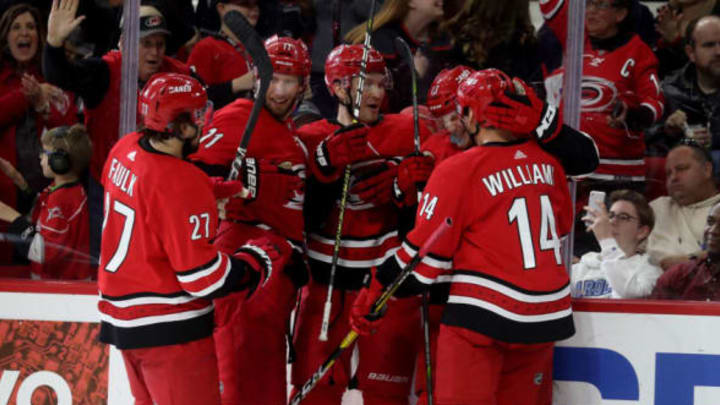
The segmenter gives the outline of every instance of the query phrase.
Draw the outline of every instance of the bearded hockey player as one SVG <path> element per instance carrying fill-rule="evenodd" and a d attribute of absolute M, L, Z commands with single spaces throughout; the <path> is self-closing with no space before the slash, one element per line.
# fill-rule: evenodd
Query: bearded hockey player
<path fill-rule="evenodd" d="M 250 239 L 262 235 L 295 252 L 287 266 L 276 273 L 265 288 L 245 302 L 242 295 L 229 297 L 217 305 L 218 326 L 216 336 L 221 381 L 223 385 L 223 404 L 255 403 L 272 405 L 287 403 L 285 335 L 298 288 L 307 282 L 307 268 L 302 257 L 304 242 L 303 199 L 307 153 L 301 141 L 295 136 L 290 114 L 299 102 L 307 86 L 310 69 L 308 50 L 302 41 L 290 38 L 273 36 L 264 43 L 273 67 L 274 73 L 242 166 L 244 183 L 249 190 L 249 199 L 231 199 L 224 207 L 224 216 L 215 243 L 222 251 L 233 251 Z M 190 158 L 211 175 L 227 176 L 253 105 L 253 100 L 239 99 L 217 112 L 210 127 L 202 136 L 199 151 Z"/>
<path fill-rule="evenodd" d="M 140 94 L 140 108 L 145 129 L 125 135 L 112 149 L 101 175 L 105 193 L 105 211 L 98 282 L 101 297 L 98 305 L 101 319 L 100 340 L 120 349 L 136 404 L 221 404 L 213 332 L 214 314 L 211 300 L 235 291 L 253 291 L 265 284 L 275 266 L 282 267 L 285 260 L 266 238 L 251 241 L 228 255 L 211 244 L 218 223 L 216 203 L 212 185 L 205 173 L 183 159 L 187 153 L 197 147 L 198 138 L 206 117 L 207 96 L 199 82 L 187 76 L 171 73 L 164 73 L 153 76 Z M 242 189 L 232 182 L 223 186 L 237 191 Z"/>

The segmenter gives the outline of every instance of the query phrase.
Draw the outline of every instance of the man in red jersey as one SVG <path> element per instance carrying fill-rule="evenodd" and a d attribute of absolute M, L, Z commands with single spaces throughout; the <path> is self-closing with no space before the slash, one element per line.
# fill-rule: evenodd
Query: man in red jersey
<path fill-rule="evenodd" d="M 216 203 L 212 185 L 205 173 L 183 159 L 196 145 L 206 114 L 207 96 L 199 82 L 185 75 L 167 73 L 154 76 L 140 94 L 140 107 L 145 129 L 122 138 L 112 149 L 102 173 L 105 196 L 105 211 L 98 282 L 101 295 L 99 305 L 101 324 L 100 341 L 117 346 L 121 351 L 136 404 L 220 404 L 220 392 L 214 343 L 212 338 L 214 316 L 212 299 L 240 290 L 253 291 L 269 279 L 273 268 L 282 267 L 286 259 L 268 239 L 260 239 L 248 243 L 231 254 L 221 252 L 211 244 L 218 223 Z"/>
<path fill-rule="evenodd" d="M 268 286 L 246 302 L 240 297 L 231 296 L 218 305 L 216 311 L 218 326 L 216 336 L 221 381 L 223 382 L 223 404 L 255 403 L 273 405 L 286 403 L 287 399 L 285 334 L 296 299 L 297 289 L 307 282 L 307 270 L 302 255 L 304 251 L 304 221 L 303 216 L 304 184 L 307 156 L 306 148 L 295 135 L 290 115 L 300 100 L 307 86 L 310 69 L 310 62 L 307 49 L 302 41 L 286 37 L 273 36 L 264 43 L 273 67 L 274 73 L 243 164 L 246 181 L 250 194 L 250 199 L 231 199 L 224 207 L 225 217 L 220 226 L 215 244 L 223 251 L 231 252 L 251 238 L 263 235 L 284 246 L 292 246 L 295 253 L 291 261 L 268 282 Z M 193 162 L 211 175 L 227 176 L 253 105 L 253 100 L 238 99 L 217 112 L 213 118 L 213 123 L 201 138 L 198 152 L 190 157 Z M 253 363 L 258 367 L 246 367 Z"/>
<path fill-rule="evenodd" d="M 219 0 L 214 3 L 221 22 L 220 30 L 215 34 L 204 38 L 194 45 L 187 63 L 208 86 L 207 92 L 216 109 L 220 109 L 231 102 L 237 97 L 252 89 L 255 79 L 250 67 L 252 61 L 246 60 L 247 52 L 240 41 L 224 22 L 224 16 L 231 10 L 239 11 L 253 27 L 257 24 L 259 13 L 258 4 L 252 0 Z"/>
<path fill-rule="evenodd" d="M 305 382 L 338 344 L 346 332 L 349 304 L 361 287 L 363 279 L 372 266 L 379 264 L 399 247 L 400 215 L 403 210 L 416 204 L 417 184 L 427 179 L 433 166 L 432 157 L 414 155 L 413 123 L 412 116 L 395 114 L 381 115 L 380 110 L 391 82 L 382 54 L 371 48 L 368 55 L 367 70 L 359 114 L 353 117 L 353 105 L 357 91 L 363 49 L 361 45 L 341 45 L 330 52 L 325 65 L 325 80 L 330 92 L 339 102 L 337 119 L 313 122 L 300 128 L 299 132 L 312 154 L 310 161 L 312 176 L 308 181 L 306 207 L 309 219 L 308 254 L 313 279 L 302 297 L 295 342 L 299 356 L 293 368 L 292 383 L 297 387 Z M 306 400 L 314 404 L 338 404 L 346 388 L 358 388 L 363 391 L 364 404 L 406 404 L 412 382 L 413 364 L 421 333 L 418 313 L 409 317 L 401 311 L 385 335 L 360 339 L 355 349 L 359 356 L 357 371 L 350 366 L 350 350 L 319 383 Z M 339 213 L 340 190 L 346 165 L 351 165 L 351 180 L 335 277 L 328 342 L 318 341 L 322 321 L 323 307 L 327 296 L 332 258 Z M 387 340 L 399 343 L 402 347 L 388 351 Z M 424 140 L 430 133 L 422 124 L 419 137 Z"/>
<path fill-rule="evenodd" d="M 525 133 L 496 128 L 484 113 L 509 92 L 514 92 L 515 84 L 501 71 L 490 69 L 475 72 L 462 82 L 458 90 L 458 100 L 463 110 L 463 121 L 475 139 L 476 147 L 446 160 L 436 168 L 425 189 L 417 212 L 415 226 L 397 252 L 380 266 L 369 288 L 363 289 L 353 306 L 350 324 L 361 334 L 367 334 L 379 325 L 365 317 L 384 285 L 389 285 L 437 227 L 449 217 L 454 224 L 434 244 L 403 286 L 398 295 L 413 294 L 424 290 L 440 277 L 450 277 L 450 289 L 438 336 L 435 392 L 437 404 L 549 404 L 553 341 L 570 337 L 574 332 L 570 304 L 569 281 L 560 252 L 560 237 L 569 232 L 572 221 L 571 203 L 562 166 Z M 390 302 L 388 313 L 394 310 L 397 302 Z"/>

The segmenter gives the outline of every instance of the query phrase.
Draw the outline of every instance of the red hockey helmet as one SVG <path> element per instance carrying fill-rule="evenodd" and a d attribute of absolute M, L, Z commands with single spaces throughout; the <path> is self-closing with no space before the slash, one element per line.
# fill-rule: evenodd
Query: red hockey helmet
<path fill-rule="evenodd" d="M 278 73 L 299 76 L 304 81 L 310 75 L 311 64 L 308 49 L 304 42 L 298 39 L 297 40 L 290 37 L 281 37 L 274 35 L 265 41 L 265 47 L 272 64 L 274 73 Z"/>
<path fill-rule="evenodd" d="M 431 113 L 438 118 L 456 109 L 455 102 L 457 95 L 457 89 L 460 83 L 474 71 L 468 67 L 463 65 L 459 65 L 451 69 L 444 69 L 437 75 L 432 83 L 427 95 L 427 99 L 426 103 Z"/>
<path fill-rule="evenodd" d="M 346 87 L 350 87 L 350 80 L 355 76 L 359 75 L 361 70 L 363 51 L 363 45 L 359 44 L 355 45 L 341 45 L 333 49 L 328 56 L 325 63 L 325 82 L 331 94 L 334 94 L 333 83 L 339 80 Z M 370 47 L 367 58 L 367 64 L 366 73 L 379 73 L 385 75 L 385 86 L 387 90 L 392 87 L 392 80 L 382 55 L 375 48 Z"/>
<path fill-rule="evenodd" d="M 457 99 L 459 106 L 463 108 L 468 107 L 473 111 L 478 122 L 484 123 L 484 110 L 499 97 L 498 96 L 507 90 L 514 91 L 514 86 L 510 77 L 503 72 L 497 69 L 484 69 L 471 74 L 463 81 L 459 84 L 457 92 Z"/>
<path fill-rule="evenodd" d="M 171 123 L 182 113 L 190 113 L 194 123 L 199 126 L 204 125 L 207 118 L 207 112 L 211 110 L 206 92 L 202 85 L 194 78 L 182 74 L 172 73 L 159 73 L 152 76 L 141 92 L 139 98 L 140 113 L 145 127 L 160 132 L 168 132 L 172 130 Z"/>

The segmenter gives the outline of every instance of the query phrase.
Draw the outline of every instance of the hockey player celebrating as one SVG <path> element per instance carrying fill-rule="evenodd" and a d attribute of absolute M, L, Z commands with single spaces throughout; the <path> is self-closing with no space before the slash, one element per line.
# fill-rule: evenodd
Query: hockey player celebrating
<path fill-rule="evenodd" d="M 412 230 L 399 250 L 382 264 L 369 287 L 361 291 L 351 310 L 351 325 L 359 334 L 368 334 L 379 325 L 365 317 L 384 286 L 389 285 L 426 239 L 449 216 L 454 225 L 437 240 L 403 286 L 401 294 L 413 294 L 424 290 L 441 275 L 450 278 L 450 292 L 444 310 L 437 343 L 436 404 L 488 404 L 549 403 L 553 342 L 571 336 L 574 332 L 570 305 L 569 282 L 560 253 L 560 237 L 569 232 L 572 222 L 572 208 L 562 166 L 528 137 L 528 133 L 497 128 L 486 116 L 486 112 L 502 106 L 498 101 L 506 98 L 505 91 L 516 92 L 516 85 L 501 71 L 490 69 L 473 73 L 459 85 L 458 96 L 463 119 L 478 146 L 448 159 L 437 167 L 425 188 Z M 388 313 L 394 310 L 396 302 L 391 302 Z"/>
<path fill-rule="evenodd" d="M 264 236 L 296 252 L 286 267 L 275 273 L 266 287 L 245 302 L 242 295 L 228 297 L 216 305 L 217 328 L 216 337 L 221 381 L 223 385 L 223 404 L 253 403 L 266 405 L 285 404 L 287 400 L 285 332 L 296 300 L 296 292 L 307 280 L 307 269 L 302 257 L 304 242 L 303 202 L 305 169 L 307 154 L 302 142 L 295 136 L 292 121 L 289 116 L 299 102 L 308 84 L 311 61 L 303 41 L 274 36 L 265 41 L 265 47 L 273 66 L 273 76 L 242 166 L 250 197 L 246 199 L 231 199 L 224 207 L 225 217 L 220 226 L 215 244 L 223 251 L 232 252 L 252 237 Z M 190 158 L 210 175 L 227 177 L 253 104 L 252 100 L 238 99 L 215 113 L 212 126 L 202 136 L 199 151 Z"/>
<path fill-rule="evenodd" d="M 436 163 L 458 152 L 466 149 L 472 145 L 473 141 L 460 120 L 460 115 L 457 111 L 456 94 L 457 86 L 474 71 L 462 64 L 451 69 L 443 69 L 434 79 L 428 92 L 426 104 L 430 112 L 441 124 L 443 130 L 428 138 L 426 142 L 422 145 L 422 149 L 430 152 L 436 160 Z"/>
<path fill-rule="evenodd" d="M 597 148 L 591 137 L 561 123 L 561 113 L 539 99 L 531 87 L 518 78 L 513 78 L 513 84 L 519 91 L 514 88 L 499 94 L 495 103 L 484 110 L 485 120 L 496 128 L 516 132 L 528 133 L 539 142 L 540 147 L 557 158 L 568 175 L 578 176 L 590 174 L 598 165 Z M 427 101 L 429 109 L 443 124 L 446 129 L 430 137 L 422 144 L 422 150 L 432 154 L 435 158 L 437 164 L 475 145 L 475 140 L 461 116 L 462 112 L 457 97 L 457 88 L 473 71 L 463 66 L 459 66 L 452 69 L 443 70 L 435 79 L 428 93 Z M 444 306 L 449 290 L 449 279 L 438 280 L 431 286 L 428 318 L 432 358 L 435 365 L 436 340 Z M 417 363 L 416 383 L 415 388 L 420 404 L 426 403 L 426 376 L 424 352 L 421 352 L 422 357 Z"/>
<path fill-rule="evenodd" d="M 353 117 L 352 104 L 357 92 L 363 52 L 362 45 L 341 45 L 330 52 L 325 65 L 325 80 L 330 92 L 339 102 L 337 119 L 317 121 L 300 128 L 299 132 L 312 154 L 310 161 L 314 182 L 309 181 L 306 205 L 313 220 L 309 225 L 308 254 L 312 275 L 312 279 L 302 300 L 295 340 L 298 356 L 293 368 L 292 382 L 296 387 L 304 382 L 340 341 L 346 331 L 349 307 L 370 268 L 379 264 L 400 245 L 398 216 L 401 208 L 416 205 L 417 183 L 426 180 L 433 166 L 432 158 L 425 156 L 410 156 L 414 151 L 412 116 L 402 115 L 380 115 L 380 109 L 391 82 L 382 55 L 372 48 L 368 51 L 366 76 L 358 115 Z M 406 312 L 399 310 L 386 333 L 359 340 L 356 348 L 359 358 L 357 372 L 350 367 L 350 356 L 343 357 L 324 380 L 312 391 L 306 401 L 313 404 L 338 404 L 346 388 L 356 386 L 363 391 L 365 404 L 405 404 L 410 391 L 414 360 L 420 336 L 419 313 L 408 317 Z M 324 305 L 328 294 L 334 244 L 338 226 L 340 191 L 344 169 L 350 164 L 352 172 L 333 287 L 328 341 L 319 341 Z M 423 125 L 420 129 L 421 139 L 425 139 L 429 132 Z M 400 346 L 386 351 L 388 341 L 396 342 Z"/>
<path fill-rule="evenodd" d="M 212 185 L 204 173 L 182 158 L 197 145 L 207 106 L 207 96 L 199 82 L 185 75 L 165 73 L 152 77 L 139 96 L 144 129 L 124 136 L 112 149 L 101 175 L 106 197 L 98 281 L 101 297 L 98 305 L 101 319 L 100 340 L 120 348 L 136 404 L 210 404 L 221 404 L 213 336 L 213 305 L 210 300 L 238 290 L 255 290 L 266 282 L 274 267 L 282 266 L 284 259 L 266 238 L 252 241 L 232 254 L 223 253 L 211 244 L 218 223 L 216 203 Z"/>

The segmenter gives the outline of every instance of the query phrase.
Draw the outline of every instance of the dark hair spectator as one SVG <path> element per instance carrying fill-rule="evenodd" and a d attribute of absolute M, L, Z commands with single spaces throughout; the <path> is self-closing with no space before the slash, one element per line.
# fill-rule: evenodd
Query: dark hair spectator
<path fill-rule="evenodd" d="M 712 206 L 720 202 L 720 196 L 713 175 L 712 159 L 707 149 L 690 139 L 683 139 L 683 141 L 669 152 L 666 161 L 666 185 L 669 195 L 655 199 L 650 204 L 656 216 L 656 225 L 648 240 L 648 251 L 653 261 L 665 270 L 674 265 L 688 260 L 688 256 L 697 255 L 702 249 L 703 242 L 702 235 L 704 223 Z"/>
<path fill-rule="evenodd" d="M 45 28 L 40 14 L 36 8 L 26 4 L 18 4 L 7 9 L 0 19 L 0 142 L 3 146 L 0 150 L 0 158 L 17 167 L 24 180 L 17 185 L 6 176 L 0 176 L 0 200 L 15 209 L 25 211 L 29 209 L 32 202 L 30 196 L 46 187 L 49 181 L 43 177 L 37 157 L 41 149 L 39 138 L 44 127 L 71 123 L 75 120 L 72 96 L 43 81 L 41 74 L 41 60 Z M 4 243 L 0 248 L 0 263 L 10 262 L 9 250 Z M 0 233 L 6 230 L 5 225 L 0 225 Z"/>
<path fill-rule="evenodd" d="M 686 65 L 663 80 L 662 88 L 666 98 L 666 113 L 662 121 L 651 128 L 648 132 L 648 146 L 661 153 L 684 136 L 692 138 L 702 145 L 711 150 L 717 175 L 720 164 L 720 90 L 720 28 L 720 16 L 705 16 L 692 21 L 687 26 L 688 33 L 685 48 L 689 61 Z"/>
<path fill-rule="evenodd" d="M 450 33 L 456 46 L 461 50 L 465 62 L 476 69 L 497 68 L 505 72 L 512 77 L 519 77 L 529 83 L 541 83 L 543 77 L 540 54 L 534 28 L 530 19 L 529 0 L 484 1 L 472 0 L 465 2 L 464 7 L 444 24 L 444 28 Z"/>
<path fill-rule="evenodd" d="M 708 15 L 720 15 L 720 1 L 714 0 L 670 0 L 668 3 L 658 8 L 655 27 L 660 36 L 655 52 L 660 62 L 659 75 L 661 79 L 685 65 L 689 60 L 684 48 L 693 29 L 690 25 L 699 18 Z"/>

